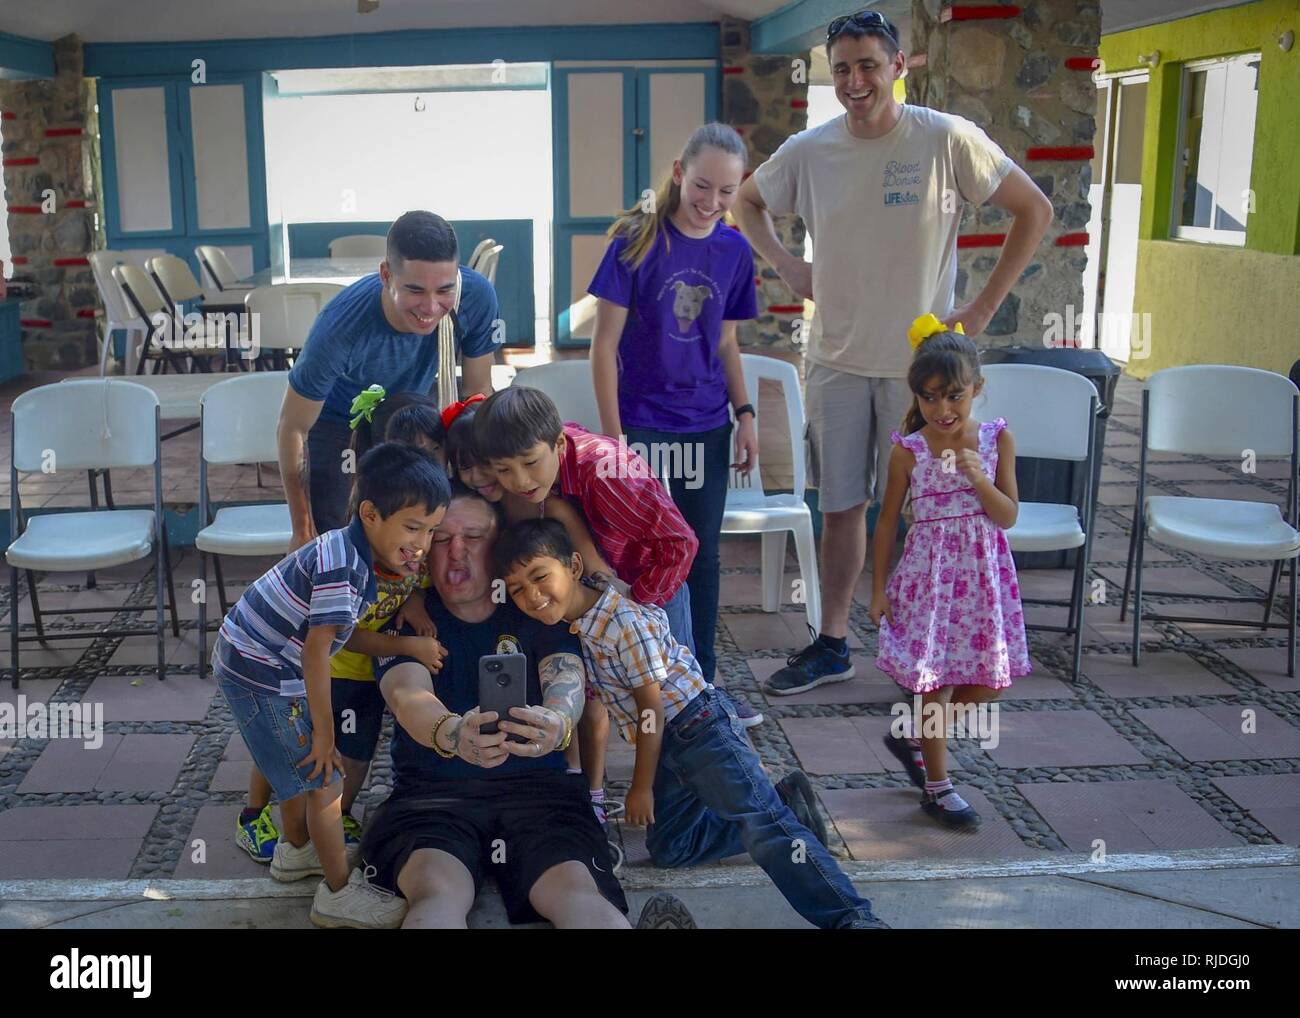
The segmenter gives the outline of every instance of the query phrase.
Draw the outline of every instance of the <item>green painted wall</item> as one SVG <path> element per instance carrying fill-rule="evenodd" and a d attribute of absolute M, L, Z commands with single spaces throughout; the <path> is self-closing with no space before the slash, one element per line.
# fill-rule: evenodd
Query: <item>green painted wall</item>
<path fill-rule="evenodd" d="M 1106 72 L 1139 68 L 1138 55 L 1160 50 L 1160 63 L 1152 73 L 1149 87 L 1143 169 L 1144 196 L 1140 237 L 1161 240 L 1168 238 L 1175 163 L 1182 64 L 1189 61 L 1252 51 L 1261 52 L 1260 87 L 1252 165 L 1252 187 L 1256 196 L 1256 211 L 1247 220 L 1247 248 L 1289 255 L 1300 252 L 1300 106 L 1300 39 L 1288 54 L 1280 51 L 1275 38 L 1288 28 L 1300 34 L 1300 11 L 1295 0 L 1259 0 L 1257 2 L 1103 37 L 1099 50 Z"/>
<path fill-rule="evenodd" d="M 1143 188 L 1134 314 L 1150 313 L 1150 357 L 1129 361 L 1128 372 L 1141 378 L 1166 367 L 1199 363 L 1227 363 L 1253 366 L 1286 373 L 1300 354 L 1300 338 L 1293 323 L 1300 296 L 1300 72 L 1300 40 L 1285 54 L 1275 39 L 1288 28 L 1300 35 L 1300 4 L 1295 0 L 1259 0 L 1253 3 L 1103 37 L 1099 49 L 1106 73 L 1141 68 L 1137 56 L 1159 50 L 1161 62 L 1152 70 L 1148 88 L 1142 174 Z M 1256 210 L 1248 216 L 1245 249 L 1170 239 L 1182 70 L 1184 62 L 1253 51 L 1261 53 L 1260 84 L 1251 175 Z"/>

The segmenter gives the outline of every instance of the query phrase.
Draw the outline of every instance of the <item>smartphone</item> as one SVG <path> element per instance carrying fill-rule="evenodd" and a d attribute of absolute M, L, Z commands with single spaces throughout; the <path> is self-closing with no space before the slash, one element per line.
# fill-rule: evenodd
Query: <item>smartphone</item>
<path fill-rule="evenodd" d="M 510 708 L 527 706 L 527 656 L 521 653 L 488 655 L 479 659 L 479 712 L 495 711 L 499 720 L 518 721 L 509 714 Z M 496 734 L 498 730 L 497 721 L 480 724 L 480 731 L 485 734 Z M 525 742 L 523 737 L 513 733 L 508 736 L 508 741 Z"/>

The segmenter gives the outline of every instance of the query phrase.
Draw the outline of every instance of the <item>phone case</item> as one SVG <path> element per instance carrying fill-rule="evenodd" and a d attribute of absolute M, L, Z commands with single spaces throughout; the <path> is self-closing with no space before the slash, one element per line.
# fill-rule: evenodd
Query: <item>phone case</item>
<path fill-rule="evenodd" d="M 483 656 L 479 661 L 479 707 L 481 712 L 496 711 L 500 720 L 516 720 L 509 713 L 509 708 L 527 706 L 527 656 L 520 653 Z M 497 721 L 480 725 L 480 731 L 485 734 L 495 734 L 498 730 Z M 512 733 L 507 739 L 522 743 L 527 739 Z"/>

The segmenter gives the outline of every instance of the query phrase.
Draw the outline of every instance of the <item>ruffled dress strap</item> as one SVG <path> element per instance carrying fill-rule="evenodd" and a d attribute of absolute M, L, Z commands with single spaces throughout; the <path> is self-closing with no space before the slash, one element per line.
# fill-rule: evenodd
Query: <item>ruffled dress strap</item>
<path fill-rule="evenodd" d="M 892 443 L 903 447 L 912 452 L 918 461 L 930 457 L 929 447 L 920 431 L 905 436 L 896 430 L 891 432 L 890 438 Z"/>
<path fill-rule="evenodd" d="M 980 446 L 982 452 L 996 452 L 998 435 L 1008 427 L 1005 418 L 999 417 L 992 421 L 980 423 Z"/>

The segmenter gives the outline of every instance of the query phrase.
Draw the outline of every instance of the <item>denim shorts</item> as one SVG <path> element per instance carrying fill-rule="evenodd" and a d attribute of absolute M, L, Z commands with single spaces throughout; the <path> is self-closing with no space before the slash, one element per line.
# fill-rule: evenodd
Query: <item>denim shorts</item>
<path fill-rule="evenodd" d="M 308 702 L 306 696 L 292 697 L 260 693 L 222 677 L 220 688 L 230 707 L 236 723 L 254 763 L 271 786 L 278 800 L 284 802 L 312 789 L 323 787 L 343 777 L 336 767 L 327 782 L 325 772 L 308 781 L 311 768 L 298 767 L 311 753 L 312 727 Z"/>

